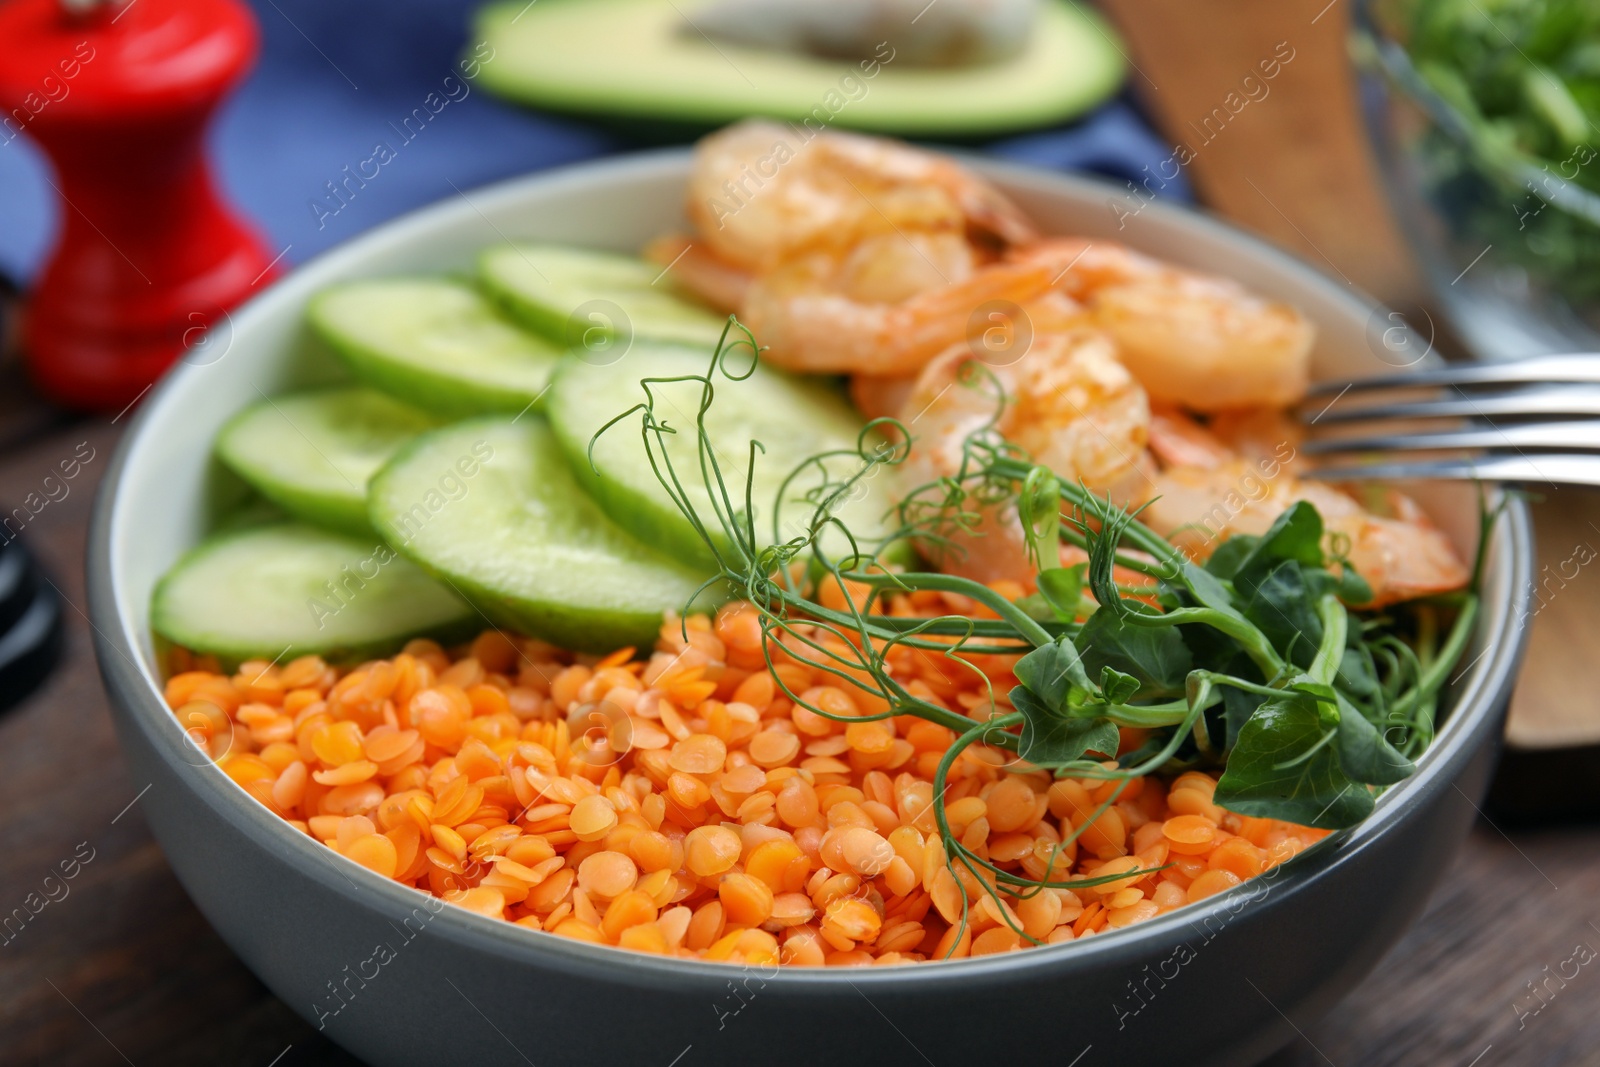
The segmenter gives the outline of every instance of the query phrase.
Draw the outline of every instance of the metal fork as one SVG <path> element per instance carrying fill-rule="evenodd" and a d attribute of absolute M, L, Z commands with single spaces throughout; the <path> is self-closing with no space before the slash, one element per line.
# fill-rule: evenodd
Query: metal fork
<path fill-rule="evenodd" d="M 1361 459 L 1342 466 L 1318 466 L 1308 476 L 1325 480 L 1473 479 L 1486 481 L 1600 486 L 1600 353 L 1543 356 L 1504 364 L 1459 366 L 1314 386 L 1300 410 L 1301 421 L 1319 429 L 1373 423 L 1356 434 L 1314 437 L 1303 444 L 1302 451 L 1321 460 L 1340 457 Z M 1433 395 L 1422 398 L 1366 402 L 1376 394 L 1427 390 Z M 1455 424 L 1439 429 L 1380 424 L 1453 419 Z"/>

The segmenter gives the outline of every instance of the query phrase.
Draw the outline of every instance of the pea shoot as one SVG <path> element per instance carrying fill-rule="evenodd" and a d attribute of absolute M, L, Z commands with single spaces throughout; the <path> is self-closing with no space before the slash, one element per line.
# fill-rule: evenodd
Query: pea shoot
<path fill-rule="evenodd" d="M 1408 777 L 1432 737 L 1442 689 L 1470 639 L 1479 608 L 1476 573 L 1469 589 L 1373 612 L 1358 608 L 1373 597 L 1309 503 L 1295 503 L 1261 536 L 1232 536 L 1197 564 L 1123 508 L 1042 467 L 987 426 L 969 436 L 955 474 L 903 492 L 887 534 L 864 542 L 836 514 L 868 478 L 902 465 L 916 443 L 905 425 L 884 418 L 867 424 L 853 450 L 814 456 L 792 474 L 764 515 L 750 488 L 762 446 L 751 440 L 744 487 L 730 486 L 704 425 L 721 380 L 738 381 L 755 372 L 759 350 L 750 332 L 731 318 L 716 353 L 701 376 L 643 379 L 645 401 L 610 421 L 596 436 L 636 418 L 654 472 L 717 561 L 708 584 L 748 600 L 759 614 L 769 669 L 776 649 L 880 701 L 887 710 L 848 719 L 807 701 L 772 671 L 782 695 L 818 716 L 848 723 L 911 715 L 948 728 L 957 735 L 937 767 L 932 808 L 944 854 L 994 894 L 1025 896 L 1049 888 L 1083 889 L 1139 872 L 1070 879 L 1034 878 L 998 867 L 954 835 L 941 802 L 952 766 L 976 745 L 1000 756 L 1005 769 L 1120 783 L 1057 849 L 1057 854 L 1116 801 L 1123 785 L 1142 775 L 1222 767 L 1214 801 L 1228 811 L 1338 831 L 1368 816 L 1381 790 Z M 1000 520 L 1020 522 L 1038 592 L 1015 601 L 969 578 L 884 563 L 932 550 L 952 550 L 952 533 Z M 902 648 L 922 650 L 984 680 L 994 715 L 981 722 L 918 696 L 892 674 L 887 657 Z M 909 618 L 882 610 L 895 595 L 929 591 L 960 595 L 984 607 L 992 618 L 953 613 Z M 657 409 L 658 386 L 698 382 L 701 396 L 694 428 L 673 426 L 676 408 Z M 973 657 L 1011 655 L 1017 686 L 999 694 Z M 695 470 L 681 470 L 665 445 L 665 434 L 696 433 Z M 711 515 L 693 507 L 685 477 L 710 492 Z M 843 592 L 844 607 L 825 605 L 817 590 L 831 581 Z M 1061 544 L 1081 546 L 1088 562 L 1062 567 Z M 1141 730 L 1143 742 L 1124 752 L 1122 729 Z M 1118 582 L 1119 568 L 1146 583 Z"/>

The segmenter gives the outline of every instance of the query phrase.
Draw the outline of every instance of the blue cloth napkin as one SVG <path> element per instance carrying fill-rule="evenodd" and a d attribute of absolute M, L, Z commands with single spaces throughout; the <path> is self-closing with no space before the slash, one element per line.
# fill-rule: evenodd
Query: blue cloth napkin
<path fill-rule="evenodd" d="M 474 50 L 469 38 L 473 0 L 252 0 L 263 32 L 262 55 L 254 72 L 218 114 L 211 145 L 218 178 L 229 199 L 256 222 L 286 264 L 297 263 L 400 213 L 500 178 L 627 150 L 634 146 L 617 134 L 582 122 L 523 109 L 497 100 L 462 76 L 460 59 Z M 1126 183 L 1171 154 L 1128 101 L 1118 99 L 1071 126 L 1002 140 L 986 147 L 1000 157 L 1056 169 L 1091 171 Z M 47 183 L 41 154 L 23 137 L 0 146 L 0 271 L 26 281 L 41 266 L 57 224 L 56 196 Z M 327 186 L 364 167 L 374 177 L 335 200 Z M 1181 179 L 1161 191 L 1164 196 L 1187 200 L 1189 191 Z M 404 121 L 418 109 L 438 109 L 425 124 Z M 372 161 L 379 142 L 392 147 L 393 156 L 380 164 Z"/>

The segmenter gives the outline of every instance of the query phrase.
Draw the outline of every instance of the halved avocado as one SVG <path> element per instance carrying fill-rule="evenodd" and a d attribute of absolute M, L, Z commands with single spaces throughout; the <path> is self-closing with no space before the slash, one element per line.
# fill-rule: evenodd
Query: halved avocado
<path fill-rule="evenodd" d="M 503 97 L 535 107 L 591 116 L 654 119 L 707 128 L 752 115 L 883 133 L 927 137 L 970 137 L 1040 127 L 1075 117 L 1112 96 L 1122 81 L 1125 63 L 1111 28 L 1095 13 L 1063 0 L 1044 2 L 1028 46 L 1015 58 L 974 68 L 933 68 L 874 61 L 857 63 L 781 53 L 712 40 L 684 26 L 695 10 L 689 0 L 504 0 L 485 7 L 477 18 L 478 35 L 494 49 L 481 68 L 481 84 Z M 882 55 L 892 56 L 892 41 Z"/>

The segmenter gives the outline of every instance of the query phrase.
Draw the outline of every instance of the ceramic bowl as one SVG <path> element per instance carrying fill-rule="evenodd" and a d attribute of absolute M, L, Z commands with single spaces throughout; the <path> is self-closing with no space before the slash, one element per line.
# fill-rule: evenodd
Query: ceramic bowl
<path fill-rule="evenodd" d="M 1487 555 L 1481 628 L 1450 693 L 1448 718 L 1414 776 L 1384 795 L 1369 820 L 1262 879 L 1140 925 L 1078 942 L 984 958 L 876 969 L 770 971 L 641 955 L 555 937 L 461 911 L 350 863 L 269 813 L 194 749 L 165 705 L 147 610 L 152 586 L 174 559 L 202 536 L 228 489 L 208 450 L 220 423 L 256 397 L 334 374 L 303 328 L 306 301 L 326 284 L 375 275 L 468 270 L 479 247 L 520 237 L 630 250 L 680 221 L 689 157 L 677 150 L 570 168 L 487 187 L 396 220 L 300 268 L 240 309 L 147 399 L 120 446 L 98 502 L 87 563 L 97 652 L 133 780 L 152 783 L 140 806 L 188 893 L 219 933 L 269 988 L 325 1035 L 371 1064 L 505 1063 L 698 1065 L 716 1063 L 944 1063 L 1024 1054 L 1064 1065 L 1171 1063 L 1244 1065 L 1270 1053 L 1359 982 L 1419 911 L 1470 823 L 1496 749 L 1505 703 L 1521 654 L 1532 563 L 1529 523 L 1521 502 L 1510 500 Z M 1110 238 L 1185 264 L 1227 275 L 1303 309 L 1318 325 L 1315 372 L 1322 379 L 1386 370 L 1390 324 L 1372 302 L 1277 251 L 1197 213 L 1151 202 L 1135 214 L 1114 189 L 1087 180 L 982 164 L 1047 230 Z M 1475 539 L 1478 506 L 1471 490 L 1434 488 L 1423 501 L 1468 553 Z"/>

